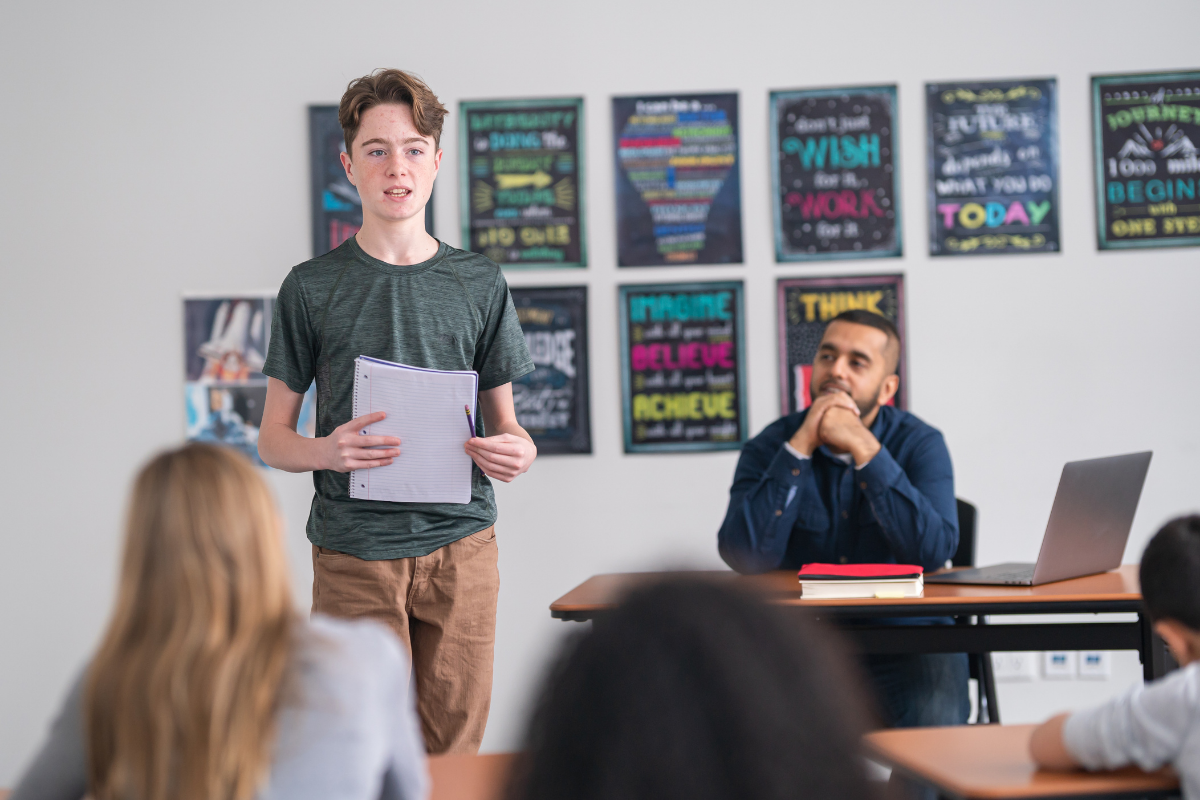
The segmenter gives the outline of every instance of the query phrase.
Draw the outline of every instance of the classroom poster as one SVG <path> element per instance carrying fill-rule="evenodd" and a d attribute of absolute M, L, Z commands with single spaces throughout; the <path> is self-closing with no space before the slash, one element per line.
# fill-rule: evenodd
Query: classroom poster
<path fill-rule="evenodd" d="M 739 263 L 743 262 L 738 145 L 738 95 L 734 93 L 640 97 L 617 97 L 612 100 L 619 267 Z"/>
<path fill-rule="evenodd" d="M 901 355 L 898 367 L 900 382 L 898 391 L 890 404 L 905 410 L 907 382 L 905 349 L 906 345 L 903 275 L 895 274 L 845 277 L 791 278 L 780 279 L 777 284 L 779 364 L 780 372 L 781 409 L 784 414 L 790 414 L 808 407 L 812 402 L 810 382 L 813 362 L 828 320 L 847 310 L 860 309 L 880 314 L 892 322 L 899 331 L 901 339 Z"/>
<path fill-rule="evenodd" d="M 619 286 L 624 448 L 627 453 L 737 449 L 747 437 L 748 425 L 745 383 L 742 281 Z"/>
<path fill-rule="evenodd" d="M 592 453 L 589 411 L 587 296 L 587 286 L 560 287 L 510 287 L 513 301 L 536 370 L 512 383 L 513 399 L 518 423 L 532 436 L 540 455 L 582 453 Z"/>
<path fill-rule="evenodd" d="M 926 84 L 928 144 L 930 253 L 936 256 L 1053 252 L 1060 250 L 1059 223 L 1056 79 Z"/>
<path fill-rule="evenodd" d="M 186 440 L 225 444 L 236 448 L 260 466 L 265 466 L 256 452 L 267 388 L 267 377 L 261 372 L 267 352 L 275 294 L 271 292 L 216 296 L 210 295 L 185 297 L 183 301 L 186 431 Z M 314 390 L 310 387 L 304 398 L 297 429 L 303 436 L 315 437 Z"/>
<path fill-rule="evenodd" d="M 1200 159 L 1195 142 L 1200 141 L 1200 72 L 1100 76 L 1092 77 L 1094 148 L 1096 162 L 1097 224 L 1099 249 L 1200 245 L 1200 201 L 1197 197 L 1197 175 L 1200 171 Z"/>
<path fill-rule="evenodd" d="M 358 232 L 362 224 L 361 200 L 356 189 L 346 177 L 339 155 L 345 151 L 343 131 L 338 120 L 338 106 L 312 105 L 309 109 L 310 159 L 313 256 L 324 255 Z M 433 220 L 434 206 L 432 192 L 425 210 L 425 226 L 428 233 L 433 236 Z"/>
<path fill-rule="evenodd" d="M 460 195 L 463 247 L 482 254 L 503 267 L 587 267 L 584 221 L 583 144 L 583 98 L 460 102 Z"/>
<path fill-rule="evenodd" d="M 778 262 L 830 259 L 898 256 L 902 254 L 899 196 L 897 116 L 897 87 L 883 86 L 771 92 L 769 96 L 775 250 Z"/>

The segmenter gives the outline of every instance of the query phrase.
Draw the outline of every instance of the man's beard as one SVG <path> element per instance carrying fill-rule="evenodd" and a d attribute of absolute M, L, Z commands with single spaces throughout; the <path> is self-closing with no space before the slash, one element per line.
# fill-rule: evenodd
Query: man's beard
<path fill-rule="evenodd" d="M 870 400 L 865 402 L 857 400 L 854 401 L 860 412 L 860 419 L 867 419 L 878 407 L 878 390 L 872 395 Z"/>

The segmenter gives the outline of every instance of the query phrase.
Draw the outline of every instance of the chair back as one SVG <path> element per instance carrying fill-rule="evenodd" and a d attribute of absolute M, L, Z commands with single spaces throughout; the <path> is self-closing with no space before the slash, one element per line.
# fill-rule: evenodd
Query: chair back
<path fill-rule="evenodd" d="M 958 523 L 959 527 L 959 540 L 957 549 L 951 560 L 951 565 L 957 567 L 975 567 L 975 552 L 977 521 L 977 508 L 969 502 L 962 499 L 956 499 Z"/>

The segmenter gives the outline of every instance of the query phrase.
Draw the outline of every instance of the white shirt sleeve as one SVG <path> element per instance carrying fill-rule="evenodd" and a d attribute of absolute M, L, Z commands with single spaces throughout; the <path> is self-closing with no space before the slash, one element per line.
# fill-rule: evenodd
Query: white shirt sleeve
<path fill-rule="evenodd" d="M 789 442 L 785 442 L 784 447 L 791 455 L 800 460 L 807 460 L 811 457 L 801 453 L 791 446 Z M 853 463 L 852 458 L 847 453 L 837 456 L 848 464 Z M 855 465 L 855 470 L 860 470 L 866 467 L 874 459 L 870 459 L 862 465 Z"/>
<path fill-rule="evenodd" d="M 797 450 L 791 446 L 789 442 L 785 442 L 784 445 L 785 449 L 794 457 L 800 460 L 807 460 L 811 457 L 801 453 Z"/>
<path fill-rule="evenodd" d="M 1200 693 L 1200 664 L 1187 667 L 1151 684 L 1137 687 L 1101 706 L 1072 714 L 1063 727 L 1063 738 L 1066 749 L 1079 763 L 1089 769 L 1115 769 L 1132 763 L 1146 770 L 1153 770 L 1179 758 L 1191 729 L 1197 725 L 1198 697 Z"/>

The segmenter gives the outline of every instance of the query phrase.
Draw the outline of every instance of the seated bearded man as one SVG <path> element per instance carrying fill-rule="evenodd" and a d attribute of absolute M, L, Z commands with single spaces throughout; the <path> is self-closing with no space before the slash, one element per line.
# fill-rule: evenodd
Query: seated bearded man
<path fill-rule="evenodd" d="M 774 422 L 744 446 L 734 477 L 727 513 L 718 535 L 719 551 L 726 563 L 739 572 L 754 573 L 778 569 L 797 570 L 805 563 L 899 563 L 920 565 L 929 571 L 942 567 L 956 550 L 959 536 L 951 459 L 941 433 L 910 413 L 888 405 L 900 385 L 896 371 L 902 346 L 897 331 L 888 319 L 866 310 L 851 310 L 838 315 L 827 325 L 814 362 L 810 384 L 811 406 Z M 966 723 L 969 711 L 966 654 L 866 655 L 863 660 L 886 724 L 899 727 Z M 869 624 L 951 624 L 948 618 L 868 620 Z"/>

